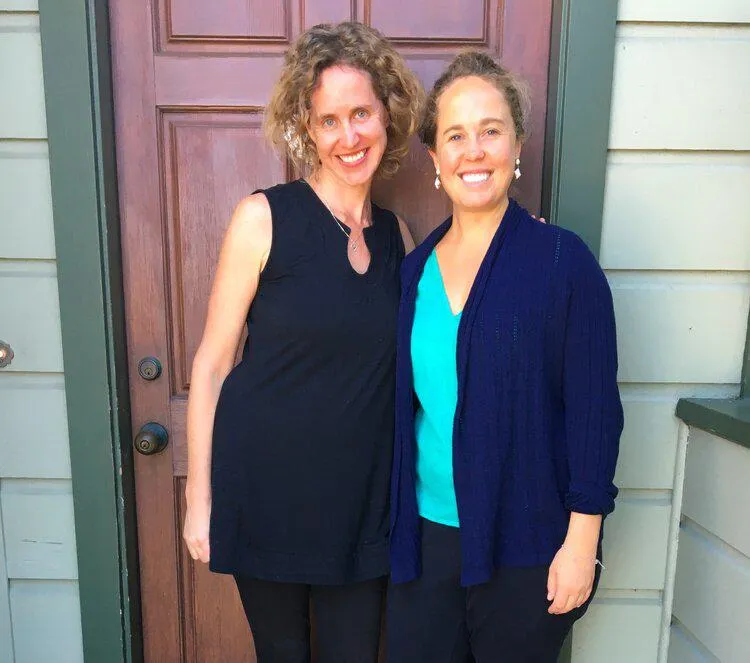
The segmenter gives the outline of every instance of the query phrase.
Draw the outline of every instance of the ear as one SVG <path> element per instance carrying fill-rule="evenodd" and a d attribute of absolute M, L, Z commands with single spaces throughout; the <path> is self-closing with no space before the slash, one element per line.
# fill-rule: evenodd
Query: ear
<path fill-rule="evenodd" d="M 523 139 L 518 139 L 516 140 L 515 153 L 515 158 L 519 160 L 523 145 Z"/>
<path fill-rule="evenodd" d="M 438 170 L 439 166 L 439 164 L 438 159 L 436 154 L 433 150 L 428 148 L 427 151 L 433 162 L 436 171 Z"/>

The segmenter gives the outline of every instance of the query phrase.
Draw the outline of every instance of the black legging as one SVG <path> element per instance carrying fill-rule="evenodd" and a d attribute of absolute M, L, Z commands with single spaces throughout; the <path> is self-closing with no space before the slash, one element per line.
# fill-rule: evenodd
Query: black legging
<path fill-rule="evenodd" d="M 388 587 L 387 640 L 388 663 L 556 663 L 563 643 L 574 622 L 585 613 L 591 598 L 583 606 L 563 615 L 548 614 L 547 588 L 548 566 L 499 568 L 487 583 L 467 588 L 460 585 L 461 552 L 458 529 L 422 520 L 422 574 L 417 580 Z M 597 568 L 594 591 L 599 577 Z"/>
<path fill-rule="evenodd" d="M 383 601 L 386 584 L 385 578 L 341 586 L 331 586 L 273 582 L 239 576 L 235 578 L 244 610 L 253 634 L 258 663 L 309 663 L 311 658 L 310 604 L 313 610 L 316 663 L 375 663 L 377 659 Z"/>

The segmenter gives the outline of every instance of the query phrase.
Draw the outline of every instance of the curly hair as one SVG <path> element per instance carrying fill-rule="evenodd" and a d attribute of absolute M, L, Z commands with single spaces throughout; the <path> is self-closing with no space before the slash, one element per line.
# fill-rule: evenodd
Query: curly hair
<path fill-rule="evenodd" d="M 530 112 L 530 99 L 528 89 L 524 82 L 485 52 L 474 50 L 467 50 L 458 54 L 451 62 L 435 83 L 426 100 L 418 132 L 421 142 L 430 149 L 435 149 L 438 113 L 438 104 L 440 97 L 449 85 L 461 77 L 476 76 L 495 86 L 503 95 L 510 108 L 517 139 L 524 140 L 528 134 L 528 120 Z"/>
<path fill-rule="evenodd" d="M 348 65 L 369 74 L 376 96 L 380 99 L 388 113 L 387 145 L 376 174 L 385 177 L 393 176 L 408 151 L 408 139 L 417 129 L 424 93 L 419 81 L 390 43 L 375 29 L 358 22 L 343 22 L 336 25 L 324 24 L 315 26 L 305 31 L 287 51 L 283 68 L 265 113 L 264 128 L 266 136 L 282 154 L 286 153 L 298 167 L 317 165 L 317 151 L 307 129 L 311 108 L 311 98 L 323 71 L 334 65 Z"/>

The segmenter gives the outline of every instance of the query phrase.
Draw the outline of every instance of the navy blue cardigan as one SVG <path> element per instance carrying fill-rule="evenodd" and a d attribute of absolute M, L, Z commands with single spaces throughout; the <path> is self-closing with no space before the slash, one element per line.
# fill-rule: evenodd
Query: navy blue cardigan
<path fill-rule="evenodd" d="M 570 512 L 605 515 L 612 512 L 617 491 L 613 481 L 623 417 L 616 379 L 617 367 L 615 327 L 612 297 L 605 277 L 594 256 L 574 233 L 536 221 L 512 199 L 472 285 L 458 331 L 457 357 L 458 395 L 453 435 L 454 482 L 459 512 L 463 586 L 487 582 L 497 566 L 548 565 L 565 538 Z M 417 284 L 428 256 L 452 224 L 450 217 L 404 260 L 397 345 L 396 429 L 391 504 L 391 576 L 394 583 L 408 582 L 420 575 L 421 531 L 415 490 L 416 444 L 414 430 L 415 400 L 410 350 Z"/>

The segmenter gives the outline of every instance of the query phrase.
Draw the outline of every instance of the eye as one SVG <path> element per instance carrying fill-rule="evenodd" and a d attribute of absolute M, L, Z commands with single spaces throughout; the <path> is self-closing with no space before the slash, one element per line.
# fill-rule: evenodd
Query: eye
<path fill-rule="evenodd" d="M 486 132 L 486 134 L 492 136 L 496 136 L 501 134 L 500 130 L 496 128 L 489 128 Z"/>
<path fill-rule="evenodd" d="M 321 123 L 324 128 L 330 128 L 334 127 L 336 123 L 334 119 L 329 117 L 330 118 L 324 118 Z"/>
<path fill-rule="evenodd" d="M 461 135 L 459 134 L 453 134 L 448 137 L 448 141 L 451 142 L 456 142 L 461 139 Z"/>
<path fill-rule="evenodd" d="M 354 117 L 359 120 L 364 120 L 368 118 L 370 114 L 369 113 L 366 109 L 359 109 L 359 110 L 355 112 L 355 116 Z"/>

